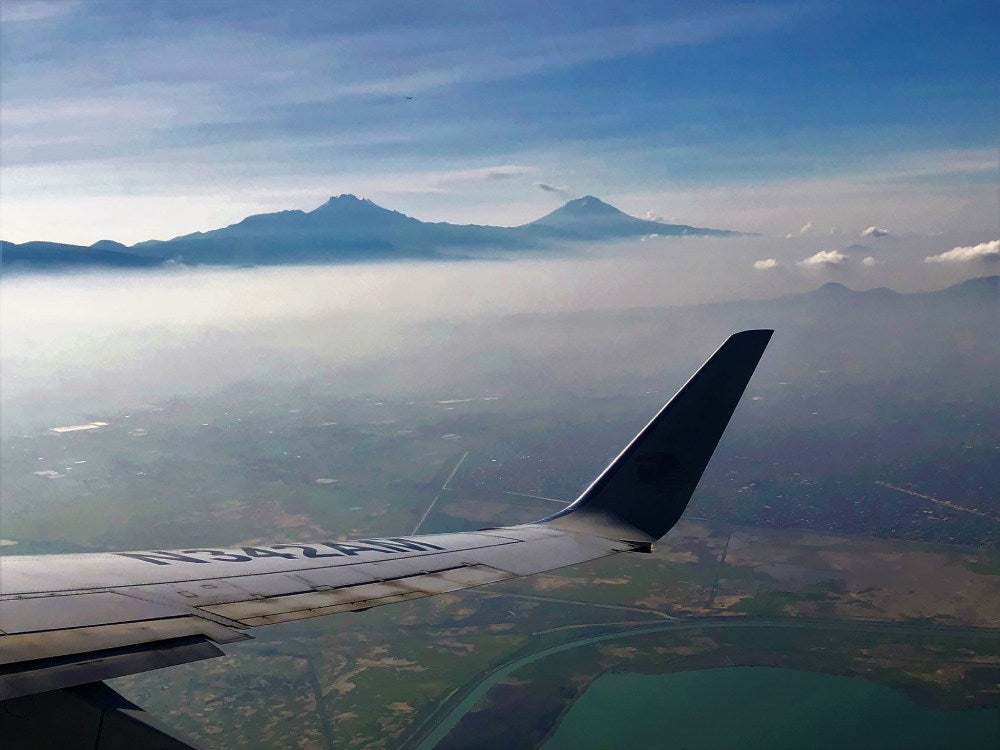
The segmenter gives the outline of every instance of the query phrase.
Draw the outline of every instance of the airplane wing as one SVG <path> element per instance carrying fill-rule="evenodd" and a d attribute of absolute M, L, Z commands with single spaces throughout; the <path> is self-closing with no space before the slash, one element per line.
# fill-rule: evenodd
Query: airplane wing
<path fill-rule="evenodd" d="M 194 745 L 179 739 L 101 682 L 106 679 L 222 655 L 219 645 L 249 638 L 248 629 L 263 625 L 369 608 L 529 575 L 628 551 L 646 551 L 679 520 L 773 332 L 755 329 L 732 335 L 576 501 L 559 513 L 534 523 L 463 533 L 374 538 L 351 541 L 324 540 L 251 546 L 60 555 L 0 557 L 0 735 L 8 748 L 45 746 L 101 748 L 132 747 L 190 748 Z"/>

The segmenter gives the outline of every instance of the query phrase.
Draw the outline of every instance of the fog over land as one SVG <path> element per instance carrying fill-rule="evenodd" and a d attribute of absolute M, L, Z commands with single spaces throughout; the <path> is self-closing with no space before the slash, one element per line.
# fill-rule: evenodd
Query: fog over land
<path fill-rule="evenodd" d="M 408 263 L 226 270 L 204 267 L 142 272 L 4 278 L 1 303 L 4 429 L 28 413 L 34 418 L 73 420 L 106 409 L 180 393 L 216 390 L 235 383 L 295 379 L 360 363 L 387 363 L 407 352 L 431 361 L 445 351 L 449 360 L 462 361 L 460 348 L 469 344 L 454 335 L 429 335 L 414 326 L 434 321 L 445 327 L 477 317 L 501 318 L 516 313 L 542 313 L 672 306 L 769 297 L 812 290 L 831 280 L 858 290 L 888 285 L 899 291 L 921 291 L 945 286 L 994 267 L 990 262 L 923 263 L 924 257 L 947 249 L 938 237 L 876 240 L 877 247 L 848 247 L 838 262 L 807 264 L 801 262 L 838 244 L 831 238 L 651 238 L 638 242 L 552 257 L 445 263 Z M 555 342 L 530 329 L 520 331 L 515 345 L 529 357 L 551 360 L 553 347 L 586 346 L 593 336 L 585 329 L 559 333 Z M 407 391 L 435 386 L 396 369 L 394 385 Z M 692 356 L 699 356 L 717 343 L 714 336 L 691 338 Z M 593 371 L 623 367 L 594 351 Z M 774 259 L 763 271 L 753 268 L 759 258 Z"/>
<path fill-rule="evenodd" d="M 55 437 L 50 428 L 105 421 L 124 436 L 137 427 L 147 459 L 167 471 L 174 451 L 225 452 L 234 415 L 253 416 L 262 434 L 240 434 L 240 469 L 249 488 L 257 485 L 257 459 L 273 449 L 266 437 L 291 417 L 301 431 L 337 421 L 344 407 L 363 425 L 395 424 L 414 446 L 430 445 L 442 435 L 477 435 L 485 455 L 543 462 L 536 485 L 570 499 L 716 347 L 734 330 L 771 326 L 777 333 L 702 488 L 710 506 L 728 518 L 778 524 L 981 542 L 996 537 L 995 501 L 987 490 L 997 366 L 995 278 L 949 287 L 996 266 L 991 262 L 924 263 L 940 245 L 903 242 L 878 252 L 878 264 L 865 265 L 849 247 L 838 264 L 800 264 L 824 246 L 820 241 L 752 238 L 655 241 L 545 259 L 238 269 L 185 268 L 104 275 L 26 276 L 3 279 L 3 433 L 8 457 L 38 454 L 32 469 L 66 473 L 64 453 L 88 444 Z M 919 502 L 903 512 L 919 529 L 870 516 L 883 502 L 866 496 L 872 481 L 887 478 L 934 496 L 958 500 L 990 516 L 956 516 L 959 526 L 923 524 Z M 30 509 L 38 478 L 4 482 L 3 507 Z M 322 457 L 343 460 L 366 440 L 345 434 L 344 445 L 318 442 L 316 476 L 327 476 Z M 187 544 L 188 520 L 179 507 L 156 544 Z M 147 433 L 157 413 L 186 430 L 225 424 L 224 433 Z M 225 458 L 207 458 L 224 497 L 231 494 Z M 103 536 L 105 546 L 136 546 L 128 526 Z M 849 504 L 848 529 L 824 519 L 837 501 Z M 760 516 L 776 497 L 798 498 L 773 518 Z M 751 482 L 754 497 L 733 495 L 732 481 Z M 756 271 L 752 261 L 767 251 L 775 267 Z M 410 513 L 411 496 L 403 493 L 394 512 Z M 328 524 L 321 512 L 312 519 L 331 532 L 345 532 Z M 414 404 L 429 404 L 432 411 L 410 416 Z M 173 478 L 156 490 L 172 497 Z M 381 468 L 389 479 L 399 470 L 388 464 Z M 67 500 L 75 491 L 59 479 Z M 241 523 L 255 523 L 249 509 Z"/>

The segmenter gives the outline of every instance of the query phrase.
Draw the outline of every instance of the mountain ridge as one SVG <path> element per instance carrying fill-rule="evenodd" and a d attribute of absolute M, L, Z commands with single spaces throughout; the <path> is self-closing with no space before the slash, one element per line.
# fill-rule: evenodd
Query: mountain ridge
<path fill-rule="evenodd" d="M 86 249 L 120 253 L 165 262 L 169 260 L 197 264 L 240 265 L 270 265 L 374 260 L 455 258 L 509 251 L 544 249 L 558 244 L 631 239 L 649 235 L 678 236 L 740 236 L 740 232 L 650 221 L 633 217 L 591 195 L 571 201 L 537 220 L 513 227 L 423 221 L 351 194 L 340 194 L 309 211 L 296 209 L 250 215 L 229 226 L 177 236 L 167 240 L 148 240 L 125 246 L 111 240 L 101 240 L 88 248 L 60 243 L 2 243 L 5 254 L 15 254 L 21 263 L 31 263 L 30 249 L 50 257 L 67 251 L 67 263 L 87 257 Z"/>
<path fill-rule="evenodd" d="M 169 263 L 167 258 L 150 257 L 109 248 L 120 244 L 106 240 L 102 240 L 90 246 L 79 246 L 62 243 L 35 241 L 17 244 L 0 241 L 0 267 L 6 270 L 50 270 L 100 268 L 132 269 L 157 267 Z"/>

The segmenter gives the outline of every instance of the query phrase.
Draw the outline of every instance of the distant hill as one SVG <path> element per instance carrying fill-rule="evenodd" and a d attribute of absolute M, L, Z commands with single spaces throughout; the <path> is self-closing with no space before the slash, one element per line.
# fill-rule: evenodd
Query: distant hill
<path fill-rule="evenodd" d="M 1000 300 L 998 289 L 998 275 L 973 278 L 944 288 L 923 292 L 899 292 L 886 287 L 880 287 L 864 290 L 853 290 L 841 283 L 829 282 L 809 292 L 789 294 L 770 299 L 750 301 L 731 301 L 708 304 L 721 309 L 751 310 L 762 315 L 760 321 L 767 320 L 764 316 L 778 312 L 784 314 L 792 310 L 807 311 L 811 314 L 828 315 L 830 327 L 837 327 L 840 318 L 848 308 L 855 314 L 869 316 L 873 322 L 880 320 L 883 310 L 919 309 L 924 312 L 937 311 L 948 321 L 963 310 L 982 309 L 995 309 Z M 847 329 L 857 333 L 857 328 Z"/>
<path fill-rule="evenodd" d="M 639 219 L 629 215 L 593 196 L 586 196 L 571 201 L 549 214 L 520 228 L 534 236 L 583 241 L 602 239 L 622 239 L 649 235 L 672 236 L 690 235 L 711 236 L 739 236 L 739 232 L 704 228 Z"/>
<path fill-rule="evenodd" d="M 65 270 L 89 268 L 148 268 L 160 266 L 167 261 L 163 258 L 150 255 L 146 256 L 135 253 L 106 249 L 110 245 L 127 249 L 122 245 L 105 240 L 88 247 L 59 243 L 36 241 L 19 244 L 0 241 L 0 267 L 4 273 L 36 270 Z"/>
<path fill-rule="evenodd" d="M 1000 274 L 973 278 L 947 287 L 926 292 L 901 293 L 886 287 L 880 287 L 858 291 L 836 282 L 829 282 L 812 291 L 801 294 L 793 294 L 777 298 L 773 301 L 802 300 L 818 303 L 828 300 L 840 303 L 845 301 L 858 302 L 887 300 L 896 297 L 901 297 L 907 300 L 924 301 L 938 300 L 944 302 L 995 303 L 1000 301 Z"/>
<path fill-rule="evenodd" d="M 51 243 L 4 244 L 4 248 L 45 248 L 46 253 L 19 257 L 24 262 L 46 267 L 64 253 L 65 265 L 131 265 L 124 257 L 94 255 L 100 251 L 145 258 L 161 264 L 166 257 L 189 264 L 258 265 L 341 262 L 374 260 L 452 258 L 549 247 L 555 244 L 637 238 L 647 234 L 676 235 L 737 236 L 738 232 L 661 223 L 635 218 L 592 196 L 576 199 L 542 218 L 518 227 L 504 227 L 425 222 L 349 194 L 333 197 L 313 211 L 290 210 L 250 216 L 235 224 L 206 232 L 198 232 L 163 241 L 145 241 L 128 248 L 110 240 L 101 240 L 89 248 Z"/>
<path fill-rule="evenodd" d="M 974 278 L 946 288 L 937 292 L 932 292 L 927 294 L 938 294 L 972 302 L 979 302 L 996 303 L 1000 302 L 1000 275 L 987 276 Z"/>

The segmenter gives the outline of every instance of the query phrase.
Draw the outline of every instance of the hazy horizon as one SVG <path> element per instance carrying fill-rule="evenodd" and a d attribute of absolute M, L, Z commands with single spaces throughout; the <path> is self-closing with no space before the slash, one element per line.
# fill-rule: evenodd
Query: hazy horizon
<path fill-rule="evenodd" d="M 635 216 L 781 236 L 837 228 L 848 236 L 874 226 L 900 236 L 944 234 L 943 245 L 963 245 L 953 235 L 974 234 L 976 243 L 998 239 L 997 183 L 996 13 L 991 4 L 835 3 L 631 3 L 580 10 L 575 3 L 501 3 L 479 8 L 452 1 L 419 10 L 379 2 L 277 6 L 267 2 L 168 3 L 6 0 L 0 21 L 2 233 L 6 241 L 47 240 L 87 245 L 104 238 L 129 244 L 230 225 L 253 213 L 314 208 L 331 195 L 354 193 L 423 220 L 512 226 L 538 218 L 572 197 L 594 194 Z"/>
<path fill-rule="evenodd" d="M 925 263 L 923 253 L 898 242 L 879 254 L 879 264 L 865 265 L 857 255 L 839 264 L 800 265 L 802 256 L 825 244 L 796 240 L 775 251 L 772 239 L 747 237 L 652 240 L 591 248 L 589 254 L 500 260 L 385 263 L 236 269 L 182 266 L 154 271 L 11 275 L 0 281 L 0 359 L 5 423 L 17 414 L 63 414 L 70 421 L 120 405 L 226 387 L 276 376 L 294 379 L 363 363 L 392 362 L 397 355 L 434 357 L 441 340 L 427 332 L 475 321 L 507 321 L 519 315 L 678 308 L 707 303 L 762 300 L 809 292 L 832 280 L 857 290 L 888 286 L 899 292 L 929 291 L 992 272 L 996 264 L 981 260 L 952 263 Z M 754 269 L 756 257 L 769 254 L 780 259 L 774 269 Z M 527 332 L 528 349 L 543 361 L 546 348 L 533 345 Z M 718 342 L 708 337 L 691 347 L 714 347 Z"/>

